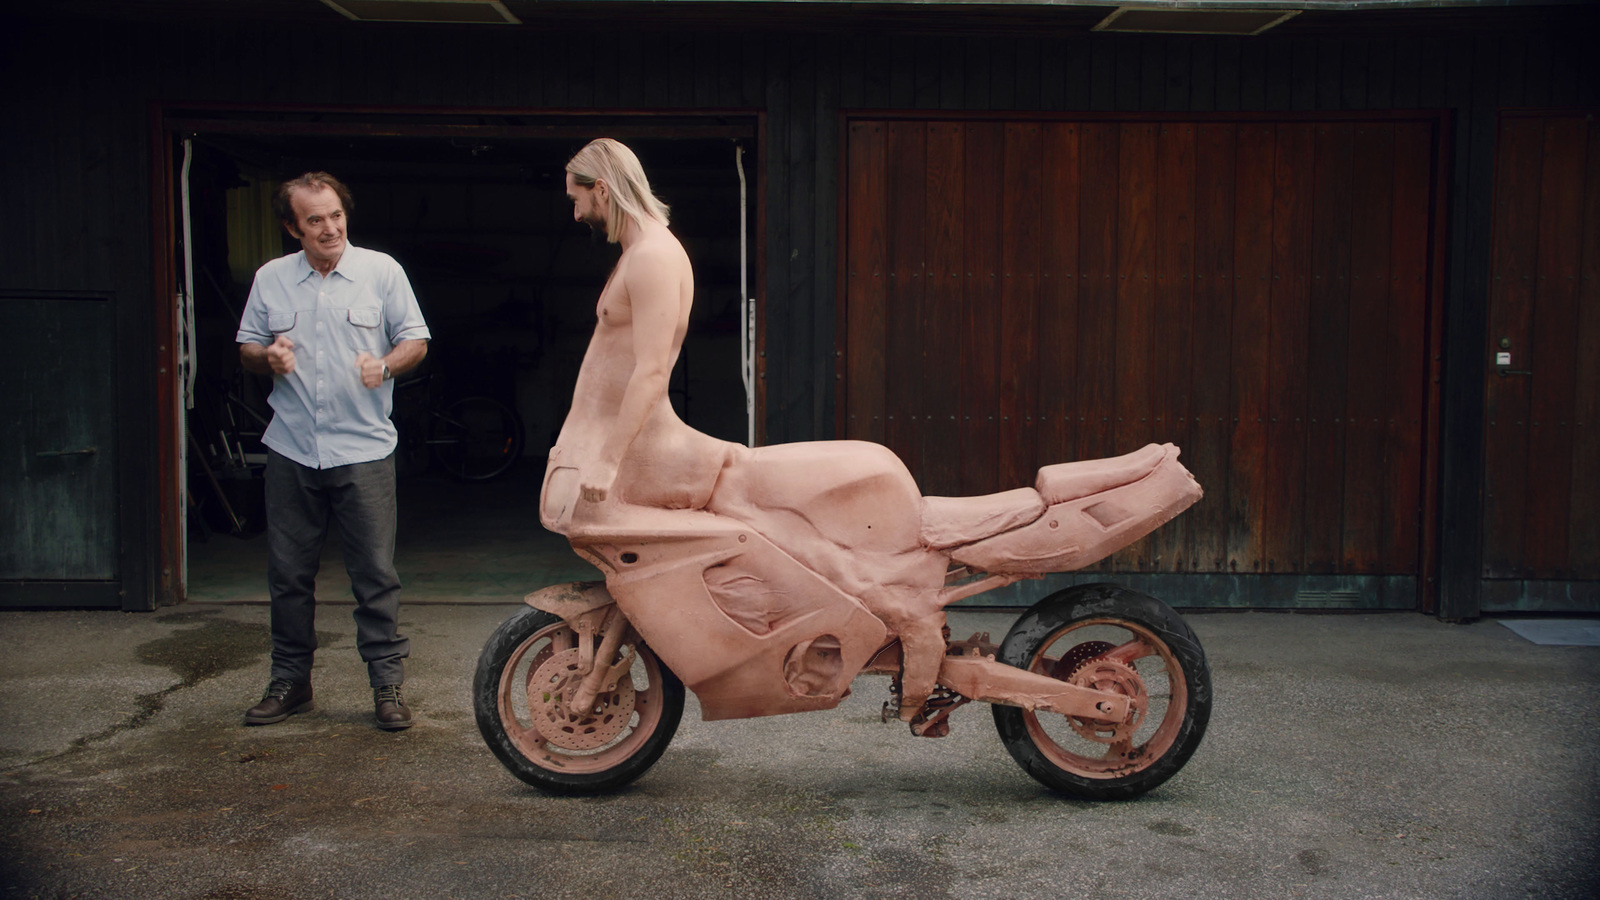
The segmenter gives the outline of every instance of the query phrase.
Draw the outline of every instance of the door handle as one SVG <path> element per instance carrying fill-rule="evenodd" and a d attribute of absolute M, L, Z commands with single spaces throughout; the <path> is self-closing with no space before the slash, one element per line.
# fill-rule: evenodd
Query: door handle
<path fill-rule="evenodd" d="M 36 453 L 36 457 L 60 457 L 78 455 L 93 455 L 98 453 L 97 447 L 90 447 L 74 450 L 63 450 L 41 451 Z"/>
<path fill-rule="evenodd" d="M 1500 338 L 1499 349 L 1496 353 L 1496 365 L 1498 373 L 1501 377 L 1512 375 L 1526 375 L 1530 376 L 1534 373 L 1530 370 L 1516 370 L 1510 369 L 1512 358 L 1512 342 L 1509 336 Z"/>

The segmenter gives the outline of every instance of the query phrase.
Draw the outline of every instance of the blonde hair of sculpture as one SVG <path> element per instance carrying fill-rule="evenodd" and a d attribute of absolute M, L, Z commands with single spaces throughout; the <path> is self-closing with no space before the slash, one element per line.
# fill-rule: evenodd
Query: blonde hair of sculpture
<path fill-rule="evenodd" d="M 601 138 L 590 142 L 569 161 L 565 168 L 577 184 L 592 188 L 596 181 L 604 181 L 609 189 L 606 215 L 607 223 L 607 242 L 618 243 L 622 230 L 623 215 L 638 222 L 649 218 L 665 225 L 669 224 L 669 207 L 654 195 L 638 158 L 627 146 L 613 139 Z"/>

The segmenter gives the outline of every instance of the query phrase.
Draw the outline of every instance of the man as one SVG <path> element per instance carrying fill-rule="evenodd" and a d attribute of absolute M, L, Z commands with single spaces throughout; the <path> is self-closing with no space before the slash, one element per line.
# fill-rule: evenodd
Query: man
<path fill-rule="evenodd" d="M 409 645 L 397 626 L 401 586 L 393 563 L 396 523 L 394 451 L 398 435 L 391 420 L 393 377 L 414 368 L 425 356 L 430 335 L 404 271 L 390 256 L 348 244 L 346 219 L 353 204 L 347 187 L 326 172 L 311 172 L 282 184 L 274 199 L 274 212 L 303 250 L 265 264 L 257 272 L 237 334 L 242 365 L 251 372 L 273 375 L 273 419 L 262 438 L 269 450 L 266 477 L 269 591 L 271 600 L 272 661 L 269 685 L 260 703 L 245 712 L 245 725 L 267 725 L 314 708 L 310 676 L 316 646 L 314 581 L 330 518 L 337 521 L 355 599 L 358 650 L 367 664 L 378 728 L 407 729 L 414 719 L 400 692 Z"/>
<path fill-rule="evenodd" d="M 629 506 L 706 510 L 750 525 L 869 608 L 901 638 L 904 653 L 901 719 L 912 721 L 933 689 L 944 647 L 942 601 L 945 559 L 922 545 L 919 530 L 920 492 L 901 461 L 882 446 L 853 441 L 813 442 L 752 449 L 706 436 L 680 421 L 667 397 L 667 384 L 687 330 L 695 287 L 686 251 L 668 229 L 668 208 L 654 196 L 639 161 L 625 145 L 603 138 L 584 147 L 567 165 L 566 188 L 576 219 L 622 247 L 622 253 L 598 300 L 596 326 L 576 381 L 572 407 L 549 458 L 540 516 L 549 529 L 565 534 L 576 512 L 587 522 L 627 521 Z M 854 528 L 848 538 L 819 527 L 800 510 L 816 498 L 796 485 L 814 486 L 829 482 L 846 492 L 870 484 L 882 499 L 883 527 Z"/>

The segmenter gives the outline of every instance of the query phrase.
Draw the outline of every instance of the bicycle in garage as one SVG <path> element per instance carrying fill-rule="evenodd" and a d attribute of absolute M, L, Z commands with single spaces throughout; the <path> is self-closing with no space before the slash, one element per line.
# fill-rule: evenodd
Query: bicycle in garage
<path fill-rule="evenodd" d="M 488 481 L 510 470 L 522 454 L 526 433 L 520 416 L 509 405 L 486 395 L 470 395 L 446 403 L 432 373 L 396 384 L 394 418 L 400 437 L 397 463 L 400 474 L 419 474 L 434 462 L 451 477 L 463 481 Z"/>

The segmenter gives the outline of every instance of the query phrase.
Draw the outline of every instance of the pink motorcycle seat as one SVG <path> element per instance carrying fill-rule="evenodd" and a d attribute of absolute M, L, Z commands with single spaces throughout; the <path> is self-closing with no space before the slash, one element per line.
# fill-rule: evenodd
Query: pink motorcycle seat
<path fill-rule="evenodd" d="M 1011 491 L 970 497 L 948 497 L 926 496 L 922 498 L 921 539 L 924 545 L 933 549 L 945 549 L 975 542 L 1024 525 L 1037 519 L 1044 513 L 1047 504 L 1033 488 L 1019 488 Z"/>
<path fill-rule="evenodd" d="M 1137 481 L 1150 474 L 1175 447 L 1152 443 L 1136 451 L 1119 457 L 1064 463 L 1043 467 L 1038 471 L 1035 488 L 1045 504 L 1052 505 L 1071 501 Z"/>

